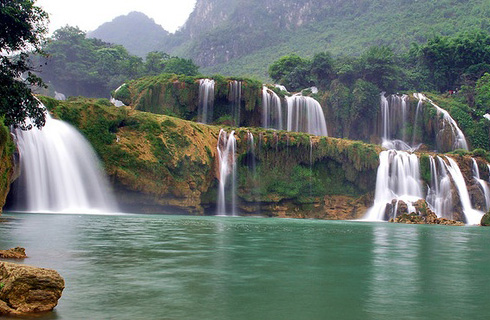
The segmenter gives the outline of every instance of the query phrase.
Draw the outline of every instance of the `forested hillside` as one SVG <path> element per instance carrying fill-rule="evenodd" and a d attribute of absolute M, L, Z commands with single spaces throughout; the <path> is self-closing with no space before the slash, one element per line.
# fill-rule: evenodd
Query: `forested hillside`
<path fill-rule="evenodd" d="M 183 28 L 177 33 L 166 36 L 159 50 L 167 53 L 192 59 L 201 69 L 202 73 L 219 73 L 238 76 L 252 75 L 264 80 L 267 78 L 267 68 L 271 62 L 284 55 L 294 53 L 303 56 L 312 56 L 317 52 L 329 51 L 336 55 L 360 55 L 368 47 L 374 45 L 387 45 L 399 52 L 407 51 L 413 43 L 423 43 L 434 35 L 452 35 L 458 32 L 476 28 L 490 31 L 490 6 L 487 0 L 417 0 L 274 0 L 198 0 L 194 11 Z M 115 39 L 102 38 L 118 43 Z"/>
<path fill-rule="evenodd" d="M 315 53 L 327 50 L 336 55 L 358 55 L 364 51 L 366 47 L 374 45 L 387 45 L 398 51 L 407 51 L 413 42 L 422 43 L 434 35 L 451 35 L 457 32 L 474 28 L 489 30 L 490 7 L 487 0 L 442 0 L 431 1 L 399 0 L 390 1 L 380 0 L 343 1 L 333 0 L 322 1 L 318 0 L 283 0 L 275 1 L 241 0 L 231 1 L 237 3 L 233 12 L 223 16 L 220 25 L 209 31 L 198 33 L 199 27 L 206 20 L 205 15 L 212 17 L 216 15 L 215 10 L 222 10 L 222 6 L 213 6 L 214 0 L 199 0 L 197 4 L 196 12 L 190 18 L 183 32 L 190 34 L 181 47 L 175 47 L 173 53 L 191 58 L 207 72 L 219 72 L 224 74 L 245 75 L 251 74 L 263 77 L 270 62 L 285 54 L 295 53 L 305 56 L 311 56 Z"/>

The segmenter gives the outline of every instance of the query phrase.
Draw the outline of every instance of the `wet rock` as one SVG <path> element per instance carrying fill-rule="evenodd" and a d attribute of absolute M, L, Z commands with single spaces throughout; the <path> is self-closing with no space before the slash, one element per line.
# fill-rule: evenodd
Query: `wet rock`
<path fill-rule="evenodd" d="M 54 270 L 23 265 L 6 262 L 0 262 L 0 315 L 4 314 L 19 315 L 31 313 L 51 311 L 56 306 L 64 288 L 64 279 Z"/>
<path fill-rule="evenodd" d="M 421 199 L 412 204 L 417 212 L 413 213 L 403 213 L 390 220 L 390 222 L 410 224 L 432 224 L 453 225 L 462 226 L 465 224 L 463 222 L 442 218 L 438 218 L 436 214 L 430 209 L 425 199 Z"/>
<path fill-rule="evenodd" d="M 482 218 L 481 221 L 481 226 L 490 226 L 490 211 L 486 213 L 485 213 Z"/>
<path fill-rule="evenodd" d="M 25 251 L 25 249 L 21 247 L 15 247 L 17 248 L 13 248 L 6 250 L 0 250 L 0 258 L 9 259 L 22 259 L 27 258 Z"/>

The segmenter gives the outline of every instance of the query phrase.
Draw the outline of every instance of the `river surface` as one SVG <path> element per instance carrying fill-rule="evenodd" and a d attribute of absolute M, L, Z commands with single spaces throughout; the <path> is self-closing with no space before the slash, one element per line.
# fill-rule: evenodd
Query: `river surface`
<path fill-rule="evenodd" d="M 400 225 L 385 223 L 345 222 L 260 218 L 203 217 L 153 215 L 70 215 L 5 213 L 0 224 L 0 250 L 22 245 L 29 256 L 22 263 L 56 269 L 65 279 L 66 287 L 55 311 L 34 319 L 317 319 L 488 319 L 490 312 L 490 228 L 413 225 Z"/>

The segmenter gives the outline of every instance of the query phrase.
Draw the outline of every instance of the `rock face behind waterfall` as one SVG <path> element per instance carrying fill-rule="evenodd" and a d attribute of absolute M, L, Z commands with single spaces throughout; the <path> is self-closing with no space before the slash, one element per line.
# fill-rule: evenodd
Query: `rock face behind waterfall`
<path fill-rule="evenodd" d="M 14 170 L 13 171 L 12 154 L 13 146 L 10 134 L 8 128 L 3 125 L 3 123 L 0 123 L 0 214 L 7 198 L 7 195 L 10 189 L 11 178 Z"/>
<path fill-rule="evenodd" d="M 51 311 L 56 306 L 64 288 L 64 280 L 55 270 L 34 267 L 4 262 L 0 262 L 0 315 L 19 315 L 31 313 Z"/>

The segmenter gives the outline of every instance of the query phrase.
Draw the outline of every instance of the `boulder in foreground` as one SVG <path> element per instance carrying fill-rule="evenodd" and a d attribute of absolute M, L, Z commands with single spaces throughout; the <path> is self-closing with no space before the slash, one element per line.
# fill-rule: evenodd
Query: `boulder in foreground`
<path fill-rule="evenodd" d="M 5 314 L 19 315 L 28 313 L 43 312 L 50 311 L 56 306 L 64 288 L 64 279 L 55 270 L 35 267 L 5 262 L 0 262 L 0 315 Z"/>

